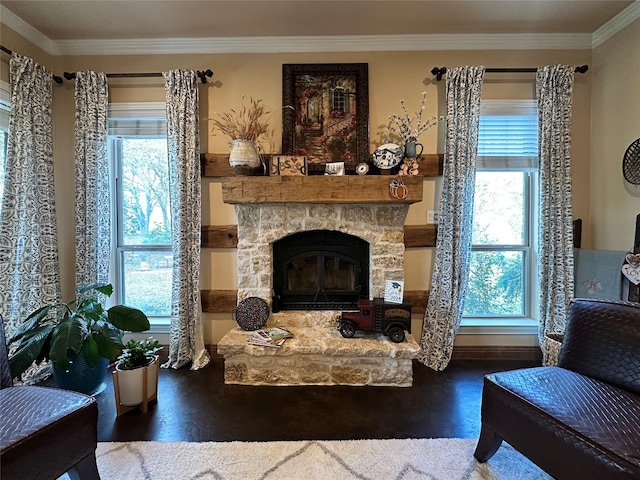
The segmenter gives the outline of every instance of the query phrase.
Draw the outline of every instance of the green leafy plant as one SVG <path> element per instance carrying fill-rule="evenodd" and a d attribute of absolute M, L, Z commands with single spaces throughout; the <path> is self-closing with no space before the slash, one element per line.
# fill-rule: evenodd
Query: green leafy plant
<path fill-rule="evenodd" d="M 132 370 L 150 365 L 153 361 L 157 352 L 161 349 L 157 340 L 152 337 L 148 337 L 147 339 L 142 341 L 134 339 L 129 340 L 116 360 L 115 365 L 119 370 Z"/>
<path fill-rule="evenodd" d="M 117 305 L 105 310 L 98 298 L 98 292 L 109 297 L 113 292 L 113 285 L 96 283 L 77 286 L 76 299 L 67 303 L 55 303 L 46 305 L 31 313 L 27 318 L 14 332 L 8 340 L 11 354 L 9 361 L 12 377 L 19 377 L 35 361 L 50 360 L 57 369 L 66 370 L 69 364 L 68 351 L 82 356 L 90 367 L 96 366 L 99 355 L 113 361 L 121 354 L 124 347 L 122 340 L 125 331 L 140 332 L 150 329 L 149 319 L 141 310 L 121 305 Z"/>

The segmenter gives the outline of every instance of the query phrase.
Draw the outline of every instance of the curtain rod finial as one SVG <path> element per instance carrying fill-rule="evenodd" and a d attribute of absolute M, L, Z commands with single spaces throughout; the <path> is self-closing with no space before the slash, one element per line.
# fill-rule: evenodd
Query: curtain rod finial
<path fill-rule="evenodd" d="M 206 84 L 207 82 L 206 78 L 208 77 L 212 77 L 214 72 L 210 69 L 208 69 L 204 71 L 196 71 L 197 76 L 198 76 L 203 84 Z"/>
<path fill-rule="evenodd" d="M 446 67 L 435 67 L 431 70 L 431 74 L 436 76 L 436 80 L 438 81 L 442 80 L 442 76 L 446 73 L 447 70 Z"/>

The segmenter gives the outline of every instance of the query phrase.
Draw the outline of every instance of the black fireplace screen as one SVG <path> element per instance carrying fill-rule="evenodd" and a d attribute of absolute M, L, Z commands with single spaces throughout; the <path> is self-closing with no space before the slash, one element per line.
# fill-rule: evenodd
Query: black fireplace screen
<path fill-rule="evenodd" d="M 283 310 L 335 310 L 356 308 L 359 296 L 368 296 L 369 274 L 369 244 L 361 238 L 341 232 L 326 230 L 316 230 L 297 233 L 286 237 L 273 244 L 273 278 L 274 294 L 273 305 L 274 311 Z"/>

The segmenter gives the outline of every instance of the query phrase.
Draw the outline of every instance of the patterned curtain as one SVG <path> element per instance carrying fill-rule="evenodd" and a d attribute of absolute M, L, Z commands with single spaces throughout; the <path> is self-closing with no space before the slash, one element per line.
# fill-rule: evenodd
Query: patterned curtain
<path fill-rule="evenodd" d="M 111 246 L 111 234 L 109 166 L 107 156 L 107 122 L 108 90 L 106 74 L 88 71 L 76 73 L 75 94 L 75 132 L 76 212 L 76 285 L 99 282 L 106 283 L 110 282 Z"/>
<path fill-rule="evenodd" d="M 478 140 L 480 101 L 483 82 L 484 66 L 457 67 L 447 71 L 447 125 L 444 166 L 435 259 L 429 298 L 424 320 L 419 361 L 434 370 L 441 371 L 448 365 L 453 351 L 453 344 L 464 306 L 470 258 L 476 159 Z"/>
<path fill-rule="evenodd" d="M 540 195 L 539 249 L 540 317 L 539 342 L 542 348 L 546 333 L 563 333 L 568 306 L 574 295 L 574 270 L 572 216 L 571 159 L 571 133 L 572 92 L 574 77 L 574 67 L 563 65 L 542 67 L 538 69 L 536 81 L 539 117 Z M 547 364 L 548 354 L 543 347 L 543 362 Z"/>
<path fill-rule="evenodd" d="M 61 296 L 58 253 L 53 171 L 52 124 L 52 75 L 31 59 L 14 53 L 10 61 L 11 97 L 10 129 L 8 138 L 6 162 L 6 175 L 0 223 L 0 309 L 4 319 L 7 336 L 11 335 L 17 326 L 32 312 L 44 304 L 59 301 Z M 32 368 L 26 372 L 24 378 L 36 380 L 45 377 L 49 369 Z"/>
<path fill-rule="evenodd" d="M 197 76 L 194 71 L 175 70 L 164 73 L 166 95 L 168 150 L 169 157 L 173 268 L 172 309 L 169 360 L 163 367 L 179 368 L 190 362 L 193 370 L 201 368 L 209 363 L 209 356 L 204 347 L 204 341 L 200 299 L 199 280 L 201 233 L 201 187 L 199 133 L 199 103 Z"/>
<path fill-rule="evenodd" d="M 61 294 L 59 273 L 53 172 L 52 125 L 51 111 L 52 103 L 52 75 L 32 60 L 14 53 L 10 61 L 11 99 L 10 128 L 7 147 L 5 188 L 3 197 L 0 260 L 0 305 L 3 309 L 4 321 L 9 324 L 7 334 L 30 313 L 44 304 L 59 300 Z"/>

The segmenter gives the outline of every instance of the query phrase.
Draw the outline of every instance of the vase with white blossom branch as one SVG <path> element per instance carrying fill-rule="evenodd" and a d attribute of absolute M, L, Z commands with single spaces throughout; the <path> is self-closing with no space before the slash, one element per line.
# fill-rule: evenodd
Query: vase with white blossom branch
<path fill-rule="evenodd" d="M 387 127 L 391 135 L 399 137 L 402 141 L 404 145 L 404 155 L 405 159 L 404 163 L 401 167 L 400 174 L 418 174 L 417 159 L 423 152 L 423 145 L 418 142 L 418 138 L 425 132 L 438 124 L 445 117 L 439 117 L 433 116 L 427 119 L 423 119 L 423 115 L 426 105 L 427 92 L 422 92 L 422 101 L 419 109 L 414 115 L 410 115 L 403 99 L 400 102 L 403 113 L 402 115 L 393 114 L 388 117 Z"/>

